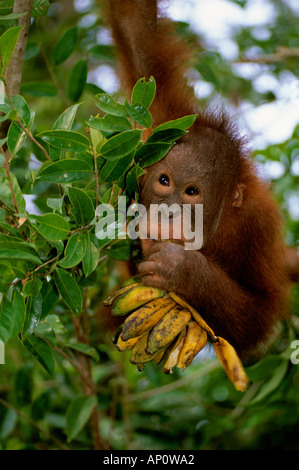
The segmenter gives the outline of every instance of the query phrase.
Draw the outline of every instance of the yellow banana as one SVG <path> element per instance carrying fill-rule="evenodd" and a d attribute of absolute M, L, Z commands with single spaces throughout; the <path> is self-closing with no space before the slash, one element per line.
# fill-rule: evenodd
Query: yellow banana
<path fill-rule="evenodd" d="M 192 315 L 194 319 L 210 336 L 213 341 L 217 338 L 214 332 L 207 324 L 197 311 L 190 306 L 187 302 L 174 292 L 170 292 L 169 294 L 172 299 L 177 303 L 183 307 L 189 310 Z"/>
<path fill-rule="evenodd" d="M 147 346 L 147 350 L 149 354 L 153 354 L 168 346 L 176 337 L 180 333 L 191 317 L 189 310 L 185 309 L 178 305 L 175 305 L 170 311 L 166 313 L 163 317 L 150 332 Z"/>
<path fill-rule="evenodd" d="M 106 306 L 111 306 L 113 303 L 117 298 L 118 297 L 123 294 L 129 290 L 133 287 L 139 285 L 141 285 L 137 283 L 132 284 L 128 285 L 127 285 L 119 289 L 113 294 L 111 295 L 103 301 L 103 304 Z"/>
<path fill-rule="evenodd" d="M 126 341 L 123 341 L 122 337 L 120 336 L 119 335 L 116 345 L 116 346 L 119 352 L 132 349 L 135 345 L 141 338 L 141 336 L 140 336 L 133 338 L 130 339 Z"/>
<path fill-rule="evenodd" d="M 119 325 L 121 326 L 118 326 L 113 335 L 111 339 L 112 339 L 113 344 L 116 344 L 118 340 L 118 338 L 119 338 L 122 331 L 123 325 Z"/>
<path fill-rule="evenodd" d="M 247 387 L 249 380 L 243 368 L 243 366 L 233 346 L 224 339 L 218 336 L 217 341 L 213 343 L 217 356 L 221 363 L 228 377 L 235 386 L 236 390 L 240 391 L 244 391 Z"/>
<path fill-rule="evenodd" d="M 168 311 L 175 306 L 175 302 L 167 296 L 152 300 L 133 312 L 132 314 L 127 317 L 123 325 L 123 328 L 121 334 L 122 339 L 126 341 L 130 339 L 143 334 L 155 326 Z"/>
<path fill-rule="evenodd" d="M 152 300 L 159 298 L 165 295 L 165 292 L 157 288 L 136 284 L 138 285 L 129 286 L 128 290 L 118 296 L 113 303 L 112 312 L 115 316 L 120 316 L 125 315 L 135 310 L 141 306 Z"/>
<path fill-rule="evenodd" d="M 149 332 L 144 335 L 141 338 L 135 345 L 132 350 L 130 359 L 129 359 L 132 364 L 143 364 L 147 362 L 149 362 L 154 359 L 154 355 L 148 354 L 146 350 L 148 338 L 149 336 Z"/>
<path fill-rule="evenodd" d="M 170 348 L 170 350 L 167 354 L 167 358 L 164 364 L 163 371 L 164 373 L 168 374 L 173 372 L 173 369 L 177 364 L 179 358 L 180 352 L 183 346 L 186 334 L 186 327 L 185 327 L 178 336 L 174 343 Z"/>
<path fill-rule="evenodd" d="M 158 354 L 154 356 L 153 360 L 158 366 L 161 363 L 164 357 L 164 356 L 166 349 L 167 348 L 163 349 L 158 353 Z"/>
<path fill-rule="evenodd" d="M 187 366 L 191 363 L 193 359 L 203 348 L 207 343 L 207 335 L 206 331 L 201 328 L 196 321 L 192 321 L 188 323 L 186 335 L 183 346 L 181 349 L 179 356 L 177 367 L 182 368 L 183 372 Z"/>
<path fill-rule="evenodd" d="M 187 302 L 174 292 L 167 293 L 157 288 L 146 286 L 133 279 L 103 302 L 107 306 L 112 305 L 112 314 L 119 316 L 130 314 L 122 325 L 118 328 L 113 336 L 112 340 L 119 351 L 131 350 L 130 362 L 137 365 L 138 370 L 143 371 L 145 363 L 152 361 L 159 365 L 166 355 L 163 372 L 170 374 L 175 366 L 184 370 L 207 343 L 208 337 L 213 343 L 217 355 L 228 377 L 238 391 L 245 391 L 249 381 L 241 362 L 234 348 L 225 339 L 216 336 L 214 332 L 195 309 L 190 306 Z"/>

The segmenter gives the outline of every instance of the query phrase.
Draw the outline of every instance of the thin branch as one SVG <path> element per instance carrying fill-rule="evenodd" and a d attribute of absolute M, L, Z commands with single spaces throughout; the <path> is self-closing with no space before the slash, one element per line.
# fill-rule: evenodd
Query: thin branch
<path fill-rule="evenodd" d="M 94 450 L 98 450 L 109 449 L 109 445 L 102 437 L 100 433 L 99 426 L 100 417 L 99 416 L 99 411 L 97 402 L 92 411 L 91 416 L 91 422 L 94 446 Z M 83 304 L 83 314 L 81 317 L 82 324 L 78 321 L 76 326 L 75 324 L 77 339 L 81 341 L 86 344 L 89 344 L 89 338 L 90 330 L 87 319 L 87 306 L 86 304 L 87 290 L 85 287 L 84 291 Z M 89 386 L 85 386 L 88 385 L 83 381 L 83 386 L 86 394 L 90 396 L 96 396 L 96 389 L 92 374 L 92 367 L 91 358 L 85 355 L 81 355 L 83 362 L 83 368 L 85 363 L 89 379 L 89 383 L 93 385 Z"/>
<path fill-rule="evenodd" d="M 237 418 L 241 415 L 246 407 L 246 406 L 251 400 L 262 385 L 263 381 L 259 381 L 261 382 L 254 382 L 247 391 L 231 414 L 232 417 Z"/>
<path fill-rule="evenodd" d="M 235 63 L 274 63 L 280 62 L 288 58 L 295 57 L 299 57 L 299 48 L 298 48 L 279 47 L 274 54 L 265 55 L 253 58 L 247 57 L 242 57 L 237 61 Z"/>
<path fill-rule="evenodd" d="M 79 227 L 71 231 L 70 234 L 71 235 L 77 232 L 90 227 L 91 225 L 92 224 L 87 224 L 87 225 Z"/>
<path fill-rule="evenodd" d="M 98 265 L 102 263 L 102 262 L 108 258 L 108 255 L 105 255 L 101 257 L 98 262 Z"/>
<path fill-rule="evenodd" d="M 43 146 L 34 138 L 30 131 L 23 124 L 18 115 L 16 117 L 18 123 L 27 136 L 41 149 L 47 159 L 47 160 L 51 161 L 51 160 L 47 152 Z M 10 92 L 7 83 L 6 79 L 3 79 L 4 86 L 6 95 L 7 95 L 10 105 L 12 110 L 16 110 L 13 104 Z"/>
<path fill-rule="evenodd" d="M 83 380 L 83 382 L 88 384 L 89 387 L 93 387 L 93 383 L 91 382 L 89 377 L 88 374 L 86 374 L 85 370 L 82 370 L 82 367 L 70 358 L 61 348 L 56 345 L 55 348 L 56 351 L 70 363 L 79 374 Z"/>
<path fill-rule="evenodd" d="M 116 184 L 114 183 L 113 183 L 110 196 L 108 203 L 110 205 L 112 201 L 114 194 Z"/>
<path fill-rule="evenodd" d="M 19 213 L 15 194 L 11 178 L 10 169 L 10 163 L 9 165 L 10 159 L 10 154 L 8 150 L 7 149 L 6 153 L 1 145 L 0 150 L 4 157 L 4 166 L 6 173 L 6 174 L 12 197 L 12 200 L 16 215 L 18 213 Z"/>
<path fill-rule="evenodd" d="M 59 258 L 59 255 L 57 255 L 57 256 L 45 262 L 41 265 L 40 265 L 32 271 L 35 272 L 42 268 L 50 263 L 55 261 L 55 260 Z"/>

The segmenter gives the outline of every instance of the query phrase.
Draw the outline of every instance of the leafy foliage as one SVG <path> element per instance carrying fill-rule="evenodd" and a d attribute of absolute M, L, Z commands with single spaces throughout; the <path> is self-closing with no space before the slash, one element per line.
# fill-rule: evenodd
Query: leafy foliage
<path fill-rule="evenodd" d="M 103 443 L 115 449 L 207 449 L 298 448 L 296 437 L 298 417 L 298 367 L 290 362 L 292 352 L 291 343 L 298 335 L 297 317 L 291 320 L 274 352 L 246 370 L 253 383 L 244 397 L 233 389 L 210 351 L 200 357 L 197 363 L 182 375 L 177 371 L 166 377 L 158 367 L 148 363 L 143 374 L 137 373 L 125 353 L 119 354 L 111 343 L 108 314 L 102 306 L 103 298 L 127 279 L 123 261 L 134 261 L 140 256 L 138 244 L 129 239 L 109 239 L 107 232 L 115 229 L 115 219 L 102 229 L 106 236 L 100 238 L 97 229 L 99 204 L 104 203 L 117 207 L 119 195 L 125 196 L 127 208 L 133 199 L 138 201 L 138 180 L 148 166 L 161 159 L 193 123 L 195 116 L 188 116 L 152 129 L 150 139 L 143 143 L 143 130 L 152 126 L 150 107 L 155 95 L 154 76 L 147 83 L 142 77 L 136 84 L 129 99 L 122 100 L 90 82 L 91 73 L 96 66 L 104 64 L 114 65 L 114 49 L 109 44 L 97 44 L 97 33 L 102 31 L 101 20 L 85 27 L 86 14 L 99 13 L 95 2 L 90 2 L 89 11 L 78 13 L 65 2 L 34 0 L 29 38 L 27 44 L 21 94 L 11 97 L 5 75 L 19 36 L 18 15 L 12 12 L 13 1 L 5 0 L 0 4 L 0 124 L 9 123 L 8 132 L 0 138 L 0 340 L 5 343 L 5 364 L 0 366 L 0 446 L 5 449 L 73 448 L 78 449 L 103 448 Z M 297 244 L 299 235 L 299 223 L 289 210 L 289 196 L 296 194 L 298 175 L 293 169 L 298 158 L 298 126 L 289 141 L 256 151 L 256 160 L 261 166 L 274 161 L 284 165 L 284 174 L 275 181 L 275 193 L 285 216 L 287 242 Z M 270 98 L 257 92 L 249 81 L 235 75 L 232 68 L 217 51 L 202 51 L 195 65 L 202 78 L 235 102 L 241 99 L 255 103 Z M 290 29 L 283 29 L 283 45 L 292 46 L 297 40 L 286 6 L 279 2 L 277 24 L 281 28 L 287 23 Z M 273 53 L 282 39 L 275 24 L 268 40 L 257 45 L 266 53 Z M 242 54 L 257 42 L 251 30 L 243 29 L 236 38 Z M 297 65 L 290 59 L 276 64 L 272 69 L 275 74 L 287 67 L 295 73 Z M 298 289 L 294 288 L 294 310 L 298 312 Z M 196 40 L 182 23 L 181 32 Z M 99 426 L 100 442 L 94 430 L 94 422 Z M 242 7 L 248 2 L 235 1 Z"/>

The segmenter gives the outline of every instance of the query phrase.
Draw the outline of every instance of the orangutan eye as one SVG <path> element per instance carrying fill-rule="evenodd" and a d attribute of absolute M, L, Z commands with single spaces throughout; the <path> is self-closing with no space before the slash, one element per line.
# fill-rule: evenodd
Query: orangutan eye
<path fill-rule="evenodd" d="M 189 196 L 195 196 L 199 194 L 199 189 L 195 186 L 192 186 L 188 187 L 185 191 L 185 193 Z"/>
<path fill-rule="evenodd" d="M 159 183 L 164 186 L 170 186 L 170 182 L 168 176 L 164 174 L 162 175 L 161 175 L 159 179 Z"/>

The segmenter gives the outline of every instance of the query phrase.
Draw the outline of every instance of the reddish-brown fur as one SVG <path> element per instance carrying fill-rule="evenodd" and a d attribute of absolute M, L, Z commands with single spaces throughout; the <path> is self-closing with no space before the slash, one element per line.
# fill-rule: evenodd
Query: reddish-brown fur
<path fill-rule="evenodd" d="M 154 202 L 184 203 L 183 196 L 177 196 L 179 189 L 192 177 L 202 189 L 202 199 L 204 210 L 204 245 L 200 251 L 187 252 L 181 244 L 148 241 L 144 243 L 144 260 L 140 263 L 139 270 L 145 282 L 184 295 L 188 302 L 196 308 L 218 335 L 222 336 L 233 344 L 242 358 L 255 357 L 262 351 L 272 335 L 278 320 L 285 317 L 288 294 L 281 220 L 277 206 L 271 197 L 265 183 L 259 180 L 247 147 L 225 112 L 199 111 L 193 91 L 187 84 L 185 76 L 188 69 L 189 51 L 167 20 L 157 15 L 157 0 L 109 0 L 108 5 L 108 17 L 117 47 L 123 82 L 130 91 L 139 78 L 154 76 L 157 84 L 157 96 L 151 108 L 154 125 L 189 114 L 199 113 L 198 118 L 187 136 L 180 140 L 163 160 L 149 168 L 142 182 L 141 201 L 147 206 Z M 169 174 L 176 193 L 170 191 L 164 198 L 157 192 L 153 191 L 153 186 L 161 172 Z"/>

